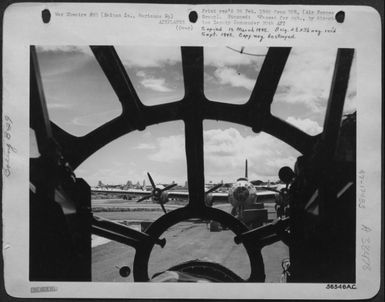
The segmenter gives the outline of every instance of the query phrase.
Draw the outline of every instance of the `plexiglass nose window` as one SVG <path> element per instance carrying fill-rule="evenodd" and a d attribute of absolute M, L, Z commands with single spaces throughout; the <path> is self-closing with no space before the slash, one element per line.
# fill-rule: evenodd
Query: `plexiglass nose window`
<path fill-rule="evenodd" d="M 224 103 L 243 104 L 247 102 L 254 87 L 267 52 L 269 48 L 263 47 L 224 46 L 222 47 L 204 47 L 204 92 L 206 97 L 210 100 Z"/>
<path fill-rule="evenodd" d="M 78 136 L 83 136 L 107 122 L 120 115 L 122 111 L 122 107 L 113 89 L 91 50 L 88 46 L 38 46 L 36 47 L 44 92 L 47 104 L 50 120 L 69 133 Z"/>
<path fill-rule="evenodd" d="M 143 46 L 116 46 L 115 48 L 130 79 L 142 103 L 149 106 L 177 101 L 183 98 L 184 94 L 184 90 L 182 70 L 181 53 L 180 47 L 156 47 L 147 45 Z"/>

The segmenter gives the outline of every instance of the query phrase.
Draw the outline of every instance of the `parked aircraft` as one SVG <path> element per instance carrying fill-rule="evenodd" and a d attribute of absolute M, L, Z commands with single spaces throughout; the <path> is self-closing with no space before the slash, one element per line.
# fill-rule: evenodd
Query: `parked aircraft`
<path fill-rule="evenodd" d="M 232 215 L 243 221 L 247 224 L 256 223 L 252 220 L 258 220 L 259 224 L 267 220 L 267 210 L 264 209 L 264 201 L 269 200 L 276 201 L 279 190 L 274 188 L 259 186 L 254 186 L 248 179 L 248 164 L 246 159 L 245 166 L 245 176 L 237 179 L 231 186 L 228 192 L 214 192 L 224 184 L 216 184 L 205 192 L 205 202 L 207 206 L 211 206 L 215 203 L 221 203 L 229 202 L 233 207 L 231 211 Z M 152 191 L 134 189 L 122 190 L 124 189 L 94 188 L 90 189 L 94 193 L 115 193 L 125 195 L 141 196 L 137 201 L 138 203 L 148 199 L 160 205 L 164 213 L 168 213 L 164 206 L 170 199 L 188 199 L 189 195 L 188 191 L 169 191 L 178 184 L 162 185 L 156 185 L 150 173 L 147 173 L 149 179 L 152 187 Z"/>

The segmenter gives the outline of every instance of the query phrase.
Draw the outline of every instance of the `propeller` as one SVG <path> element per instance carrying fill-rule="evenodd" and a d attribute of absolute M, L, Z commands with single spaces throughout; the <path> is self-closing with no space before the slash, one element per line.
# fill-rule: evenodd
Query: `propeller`
<path fill-rule="evenodd" d="M 168 185 L 162 189 L 157 187 L 156 186 L 154 181 L 150 174 L 151 173 L 147 173 L 149 179 L 152 187 L 152 190 L 151 194 L 145 196 L 136 201 L 138 202 L 137 203 L 141 202 L 152 197 L 155 201 L 158 201 L 164 213 L 166 214 L 167 212 L 165 208 L 163 202 L 162 204 L 161 197 L 162 193 L 176 186 L 177 185 L 176 183 Z"/>
<path fill-rule="evenodd" d="M 137 199 L 137 203 L 138 203 L 150 198 L 151 196 L 152 198 L 152 193 L 149 195 L 144 196 L 138 200 Z"/>
<path fill-rule="evenodd" d="M 211 188 L 205 192 L 205 202 L 206 206 L 207 206 L 211 207 L 212 205 L 212 200 L 213 198 L 209 194 L 215 191 L 222 186 L 223 186 L 223 183 L 222 183 L 215 185 Z"/>

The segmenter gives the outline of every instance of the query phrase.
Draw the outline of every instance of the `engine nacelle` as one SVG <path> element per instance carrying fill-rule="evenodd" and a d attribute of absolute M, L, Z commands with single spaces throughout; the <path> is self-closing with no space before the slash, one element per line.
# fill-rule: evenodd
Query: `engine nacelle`
<path fill-rule="evenodd" d="M 164 204 L 168 202 L 169 201 L 168 194 L 169 196 L 168 192 L 162 192 L 162 195 L 161 193 L 160 198 L 153 198 L 153 202 L 159 204 Z"/>
<path fill-rule="evenodd" d="M 237 182 L 233 184 L 229 191 L 229 202 L 233 207 L 246 206 L 254 204 L 256 200 L 257 196 L 257 191 L 255 187 L 249 182 L 248 182 L 246 178 L 242 178 L 237 180 Z"/>
<path fill-rule="evenodd" d="M 210 193 L 206 195 L 205 200 L 205 205 L 208 207 L 212 207 L 213 203 L 213 194 Z"/>

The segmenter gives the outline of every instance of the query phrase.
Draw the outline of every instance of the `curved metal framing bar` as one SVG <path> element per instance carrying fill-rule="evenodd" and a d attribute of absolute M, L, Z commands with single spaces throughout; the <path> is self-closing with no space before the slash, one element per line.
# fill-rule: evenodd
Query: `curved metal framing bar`
<path fill-rule="evenodd" d="M 140 101 L 124 68 L 113 46 L 90 46 L 93 52 L 122 104 L 123 112 L 120 116 L 101 126 L 81 138 L 69 134 L 52 123 L 54 135 L 63 149 L 64 156 L 68 159 L 74 169 L 92 154 L 105 145 L 119 137 L 134 130 L 143 130 L 147 126 L 175 120 L 184 120 L 186 124 L 197 123 L 191 128 L 200 127 L 199 123 L 205 119 L 212 119 L 232 122 L 251 127 L 256 132 L 264 131 L 284 141 L 302 153 L 308 152 L 312 147 L 316 139 L 293 126 L 271 115 L 270 108 L 279 80 L 291 48 L 270 48 L 266 56 L 250 98 L 246 104 L 238 105 L 210 101 L 204 96 L 203 74 L 204 70 L 203 53 L 203 47 L 181 47 L 182 57 L 183 73 L 185 88 L 185 96 L 181 101 L 152 106 L 146 106 Z"/>
<path fill-rule="evenodd" d="M 247 227 L 233 216 L 225 212 L 218 209 L 207 207 L 202 211 L 191 206 L 187 206 L 168 213 L 162 216 L 152 224 L 150 226 L 146 232 L 153 238 L 158 238 L 170 227 L 180 222 L 193 218 L 198 218 L 217 221 L 228 227 L 234 234 L 239 235 L 247 231 Z M 254 243 L 246 240 L 243 244 L 249 257 L 251 268 L 251 272 L 249 278 L 244 281 L 253 282 L 263 282 L 265 279 L 265 275 L 263 261 L 260 249 L 254 245 Z M 150 243 L 148 244 L 138 246 L 135 255 L 133 272 L 134 272 L 134 281 L 145 282 L 149 280 L 148 271 L 148 263 L 154 244 Z"/>
<path fill-rule="evenodd" d="M 278 118 L 271 115 L 270 107 L 282 73 L 290 52 L 290 48 L 270 48 L 267 54 L 249 101 L 243 105 L 228 104 L 209 101 L 204 94 L 203 76 L 204 72 L 203 47 L 181 47 L 185 95 L 182 101 L 153 106 L 146 106 L 142 104 L 113 46 L 90 46 L 93 52 L 124 108 L 121 115 L 82 137 L 76 137 L 63 130 L 52 122 L 47 127 L 52 129 L 54 139 L 59 143 L 68 162 L 75 168 L 88 157 L 103 146 L 115 139 L 134 130 L 143 130 L 146 126 L 174 120 L 183 120 L 185 124 L 185 138 L 189 192 L 189 204 L 185 207 L 166 214 L 150 226 L 146 233 L 134 232 L 128 228 L 115 232 L 117 228 L 124 227 L 103 221 L 96 221 L 93 227 L 95 232 L 103 235 L 104 233 L 118 241 L 134 246 L 137 251 L 135 256 L 134 271 L 136 281 L 148 281 L 147 269 L 150 253 L 155 243 L 163 245 L 164 241 L 156 240 L 167 228 L 183 220 L 191 218 L 212 219 L 221 222 L 229 227 L 237 236 L 236 241 L 243 236 L 247 237 L 247 229 L 242 223 L 223 211 L 207 207 L 204 202 L 204 184 L 203 119 L 212 119 L 233 122 L 251 127 L 254 132 L 264 131 L 287 143 L 302 153 L 311 152 L 320 136 L 311 136 Z M 342 110 L 344 94 L 338 98 L 339 90 L 346 90 L 347 82 L 344 75 L 350 67 L 353 54 L 353 50 L 339 50 L 337 57 L 336 70 L 333 81 L 342 87 L 332 88 L 329 107 L 338 102 L 338 115 Z M 252 270 L 249 281 L 264 281 L 263 261 L 258 247 L 245 240 L 244 244 L 250 258 Z M 324 140 L 335 141 L 336 137 L 328 134 L 334 133 L 340 119 L 333 118 L 330 107 L 325 120 L 325 131 L 321 136 Z M 32 77 L 39 72 L 34 49 L 31 49 Z M 39 81 L 30 86 L 36 86 L 40 92 Z M 340 61 L 348 61 L 345 69 Z M 254 237 L 255 230 L 249 236 Z"/>

